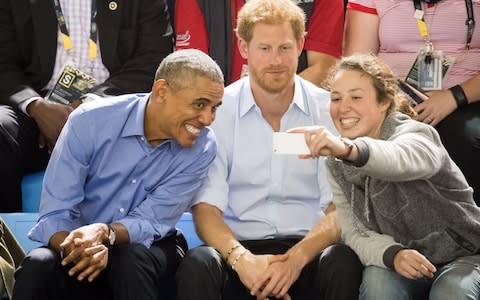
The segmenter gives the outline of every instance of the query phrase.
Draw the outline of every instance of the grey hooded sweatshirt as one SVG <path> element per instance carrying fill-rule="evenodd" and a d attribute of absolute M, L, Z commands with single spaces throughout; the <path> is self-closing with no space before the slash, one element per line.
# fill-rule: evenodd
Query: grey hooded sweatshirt
<path fill-rule="evenodd" d="M 474 202 L 472 189 L 457 166 L 451 159 L 442 144 L 439 135 L 433 127 L 413 120 L 401 113 L 395 112 L 389 115 L 382 124 L 380 138 L 359 137 L 354 140 L 359 152 L 358 160 L 351 163 L 339 160 L 331 157 L 327 159 L 328 175 L 342 229 L 342 238 L 359 256 L 364 265 L 373 265 L 393 268 L 393 259 L 396 253 L 404 248 L 415 249 L 424 255 L 434 264 L 444 264 L 461 257 L 480 253 L 480 209 Z"/>

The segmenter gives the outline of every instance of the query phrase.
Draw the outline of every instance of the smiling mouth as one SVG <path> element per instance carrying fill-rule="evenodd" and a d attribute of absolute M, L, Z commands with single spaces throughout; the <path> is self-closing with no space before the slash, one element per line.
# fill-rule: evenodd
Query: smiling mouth
<path fill-rule="evenodd" d="M 339 120 L 342 126 L 344 127 L 348 127 L 348 128 L 352 127 L 358 123 L 359 122 L 359 118 L 343 118 Z"/>
<path fill-rule="evenodd" d="M 192 125 L 188 124 L 186 124 L 185 127 L 186 130 L 190 133 L 195 136 L 198 136 L 200 133 L 201 131 L 202 130 Z"/>

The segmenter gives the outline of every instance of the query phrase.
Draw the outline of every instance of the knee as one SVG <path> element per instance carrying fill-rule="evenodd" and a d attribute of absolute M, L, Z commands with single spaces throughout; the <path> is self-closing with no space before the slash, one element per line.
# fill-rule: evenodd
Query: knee
<path fill-rule="evenodd" d="M 1 105 L 0 106 L 0 141 L 8 141 L 9 139 L 18 135 L 18 130 L 19 124 L 18 126 L 17 116 L 16 118 L 15 113 L 9 106 Z"/>
<path fill-rule="evenodd" d="M 195 280 L 199 282 L 208 278 L 216 277 L 214 273 L 215 270 L 219 270 L 219 274 L 222 268 L 223 260 L 218 252 L 214 248 L 206 246 L 201 246 L 196 248 L 189 250 L 180 263 L 175 276 L 176 280 L 179 285 L 183 285 L 184 282 L 190 282 L 191 285 Z M 195 273 L 195 277 L 191 275 Z"/>
<path fill-rule="evenodd" d="M 472 300 L 480 299 L 480 270 L 475 270 L 473 266 L 459 266 L 455 267 L 452 267 L 441 273 L 433 283 L 430 292 L 429 299 L 435 300 L 442 299 L 474 299 Z"/>
<path fill-rule="evenodd" d="M 402 283 L 402 278 L 398 274 L 391 270 L 374 266 L 364 268 L 362 282 L 360 288 L 360 295 L 359 299 L 367 299 L 371 300 L 382 299 L 410 299 L 408 289 Z"/>
<path fill-rule="evenodd" d="M 324 250 L 321 257 L 322 264 L 327 265 L 328 269 L 335 270 L 336 273 L 347 274 L 353 278 L 356 277 L 359 281 L 363 270 L 363 266 L 358 257 L 356 253 L 349 247 L 343 244 L 336 244 L 331 246 Z"/>
<path fill-rule="evenodd" d="M 60 259 L 57 253 L 50 249 L 45 247 L 33 249 L 25 258 L 15 273 L 15 281 L 16 279 L 15 288 L 21 286 L 22 289 L 27 289 L 45 286 L 58 271 L 61 270 Z"/>
<path fill-rule="evenodd" d="M 182 260 L 178 268 L 177 272 L 177 276 L 184 274 L 199 274 L 207 272 L 213 264 L 221 264 L 221 260 L 220 256 L 216 250 L 210 247 L 206 246 L 201 246 L 188 251 L 186 255 Z"/>
<path fill-rule="evenodd" d="M 475 149 L 479 149 L 480 151 L 480 117 L 475 117 L 465 122 L 465 127 L 464 129 L 465 135 L 469 142 Z"/>
<path fill-rule="evenodd" d="M 124 276 L 130 274 L 134 275 L 135 271 L 140 264 L 137 262 L 142 261 L 149 261 L 143 257 L 148 256 L 148 248 L 141 244 L 123 244 L 116 246 L 110 250 L 109 257 L 109 263 L 108 267 L 110 271 L 109 273 Z"/>

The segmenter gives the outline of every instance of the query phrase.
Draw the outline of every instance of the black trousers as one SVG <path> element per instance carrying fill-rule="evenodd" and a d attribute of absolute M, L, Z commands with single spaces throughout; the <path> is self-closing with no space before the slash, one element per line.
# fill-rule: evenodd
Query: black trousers
<path fill-rule="evenodd" d="M 0 105 L 0 212 L 13 212 L 22 210 L 21 194 L 20 182 L 24 174 L 45 169 L 49 159 L 49 155 L 46 149 L 40 149 L 38 145 L 38 139 L 39 131 L 35 122 L 29 117 L 23 113 L 16 110 L 9 106 Z"/>
<path fill-rule="evenodd" d="M 480 116 L 480 101 L 458 109 L 451 114 L 436 126 L 436 128 L 440 135 L 443 143 L 450 156 L 459 167 L 465 176 L 469 184 L 474 190 L 474 198 L 477 205 L 480 206 Z"/>
<path fill-rule="evenodd" d="M 70 299 L 101 299 L 158 300 L 175 299 L 175 283 L 174 276 L 179 262 L 187 250 L 186 242 L 182 234 L 178 232 L 176 236 L 171 236 L 156 242 L 149 248 L 139 244 L 128 244 L 120 245 L 110 248 L 108 266 L 92 283 L 85 280 L 79 282 L 75 277 L 71 277 L 66 273 L 72 266 L 61 267 L 59 254 L 46 247 L 34 249 L 28 254 L 15 274 L 15 283 L 13 295 L 13 299 L 19 300 L 34 299 Z"/>
<path fill-rule="evenodd" d="M 296 282 L 292 286 L 288 292 L 292 299 L 297 300 L 328 299 L 335 300 L 353 300 L 358 298 L 359 289 L 363 267 L 356 254 L 348 246 L 338 244 L 329 247 L 323 251 L 321 255 L 305 266 Z M 177 300 L 196 299 L 223 300 L 257 299 L 250 295 L 248 290 L 241 282 L 235 271 L 231 270 L 218 252 L 211 247 L 201 246 L 189 251 L 181 263 L 176 274 L 177 288 Z M 296 243 L 299 239 L 276 239 L 272 240 L 246 241 L 241 243 L 254 254 L 279 254 L 284 253 Z"/>

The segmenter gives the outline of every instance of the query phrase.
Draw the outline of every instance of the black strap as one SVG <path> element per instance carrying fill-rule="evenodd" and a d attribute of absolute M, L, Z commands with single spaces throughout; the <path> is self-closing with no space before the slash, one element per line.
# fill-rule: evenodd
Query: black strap
<path fill-rule="evenodd" d="M 466 49 L 469 49 L 473 35 L 475 27 L 475 21 L 474 17 L 473 10 L 472 0 L 465 0 L 467 12 L 467 18 L 466 22 L 467 30 L 467 36 Z"/>
<path fill-rule="evenodd" d="M 465 48 L 469 50 L 475 27 L 475 21 L 474 17 L 472 0 L 465 0 L 466 9 L 467 13 L 467 19 L 465 23 L 467 27 L 467 36 Z M 418 10 L 423 11 L 422 7 L 421 2 L 420 0 L 413 0 L 415 9 Z"/>

